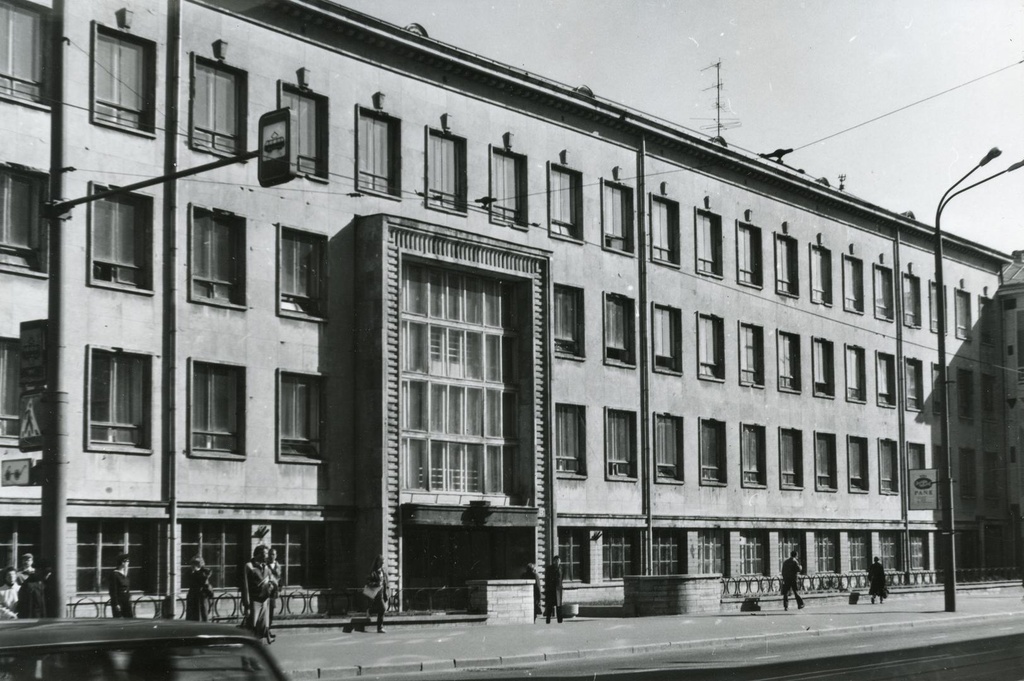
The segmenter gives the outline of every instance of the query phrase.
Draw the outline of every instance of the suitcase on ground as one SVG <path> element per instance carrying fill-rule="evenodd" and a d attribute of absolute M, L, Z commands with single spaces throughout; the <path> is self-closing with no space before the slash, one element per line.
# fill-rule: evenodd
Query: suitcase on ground
<path fill-rule="evenodd" d="M 858 604 L 860 596 L 859 592 L 854 591 L 850 593 L 849 600 L 849 605 L 854 605 Z"/>

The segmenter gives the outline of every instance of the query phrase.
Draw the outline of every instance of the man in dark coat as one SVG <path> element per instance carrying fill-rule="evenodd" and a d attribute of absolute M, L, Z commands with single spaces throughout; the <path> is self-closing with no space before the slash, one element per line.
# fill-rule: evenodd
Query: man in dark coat
<path fill-rule="evenodd" d="M 874 604 L 876 596 L 880 598 L 880 602 L 884 603 L 884 600 L 887 594 L 886 582 L 884 568 L 880 561 L 879 557 L 876 556 L 868 571 L 869 575 L 871 603 Z"/>
<path fill-rule="evenodd" d="M 782 577 L 782 586 L 781 591 L 783 598 L 784 609 L 788 611 L 788 602 L 790 590 L 792 592 L 797 604 L 799 610 L 804 608 L 804 602 L 798 592 L 799 575 L 802 570 L 802 567 L 798 560 L 796 551 L 791 551 L 789 558 L 784 561 L 781 569 Z"/>
<path fill-rule="evenodd" d="M 560 564 L 560 557 L 555 555 L 551 564 L 548 565 L 545 571 L 545 612 L 546 622 L 550 625 L 552 613 L 554 611 L 558 623 L 562 623 L 563 617 L 561 609 L 563 594 L 562 574 Z"/>
<path fill-rule="evenodd" d="M 46 563 L 40 562 L 32 573 L 28 574 L 26 580 L 21 586 L 17 606 L 17 614 L 19 619 L 28 619 L 45 618 L 49 616 L 49 610 L 47 604 L 46 584 L 52 570 Z"/>
<path fill-rule="evenodd" d="M 534 563 L 528 563 L 526 569 L 522 575 L 522 579 L 532 580 L 533 585 L 534 619 L 542 614 L 541 603 L 541 580 Z"/>

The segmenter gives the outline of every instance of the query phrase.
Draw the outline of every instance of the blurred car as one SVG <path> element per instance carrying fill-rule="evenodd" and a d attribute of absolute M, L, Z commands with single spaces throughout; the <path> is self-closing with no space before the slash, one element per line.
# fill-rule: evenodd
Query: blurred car
<path fill-rule="evenodd" d="M 232 626 L 161 620 L 102 619 L 98 620 L 29 620 L 0 623 L 0 681 L 212 681 L 216 680 L 285 681 L 287 677 L 263 645 L 244 631 Z"/>

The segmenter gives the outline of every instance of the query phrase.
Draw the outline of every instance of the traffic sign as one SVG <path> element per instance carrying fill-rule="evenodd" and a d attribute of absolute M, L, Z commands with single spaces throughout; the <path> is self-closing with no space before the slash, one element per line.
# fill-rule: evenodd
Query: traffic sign
<path fill-rule="evenodd" d="M 288 182 L 297 176 L 297 145 L 292 144 L 292 132 L 295 128 L 290 107 L 286 107 L 261 115 L 259 122 L 259 140 L 258 179 L 261 187 L 269 187 Z"/>
<path fill-rule="evenodd" d="M 27 459 L 7 460 L 2 460 L 2 470 L 0 470 L 0 486 L 27 486 L 31 484 L 30 476 L 32 460 Z"/>
<path fill-rule="evenodd" d="M 20 406 L 19 413 L 20 419 L 19 450 L 24 452 L 41 451 L 43 443 L 41 422 L 42 412 L 41 401 L 42 393 L 37 392 L 33 393 L 23 393 L 20 398 Z"/>
<path fill-rule="evenodd" d="M 19 343 L 20 349 L 20 370 L 19 383 L 24 387 L 31 387 L 37 390 L 44 389 L 46 382 L 46 352 L 47 320 L 33 320 L 21 322 Z"/>

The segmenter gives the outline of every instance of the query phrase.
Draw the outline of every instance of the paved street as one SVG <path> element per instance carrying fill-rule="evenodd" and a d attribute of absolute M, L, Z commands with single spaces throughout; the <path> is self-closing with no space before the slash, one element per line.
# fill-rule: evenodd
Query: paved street
<path fill-rule="evenodd" d="M 821 649 L 822 637 L 847 633 L 834 639 L 845 641 L 855 634 L 868 633 L 874 636 L 868 643 L 857 644 L 874 651 L 878 639 L 897 645 L 913 630 L 952 625 L 954 630 L 993 626 L 992 636 L 1024 634 L 1024 604 L 1021 590 L 959 592 L 956 613 L 945 613 L 942 594 L 895 596 L 879 606 L 863 599 L 859 605 L 834 604 L 788 612 L 770 611 L 754 614 L 733 612 L 677 617 L 577 619 L 558 624 L 432 628 L 394 628 L 387 633 L 344 633 L 338 629 L 301 632 L 281 631 L 272 650 L 294 678 L 342 678 L 354 676 L 380 676 L 419 672 L 423 679 L 450 677 L 452 670 L 536 668 L 539 664 L 553 671 L 566 666 L 551 664 L 569 661 L 571 670 L 599 657 L 616 659 L 632 655 L 639 663 L 665 653 L 725 651 L 752 644 L 766 649 L 784 642 L 816 641 L 815 648 Z M 691 667 L 707 667 L 713 660 L 691 658 Z M 855 652 L 836 647 L 835 655 Z"/>

